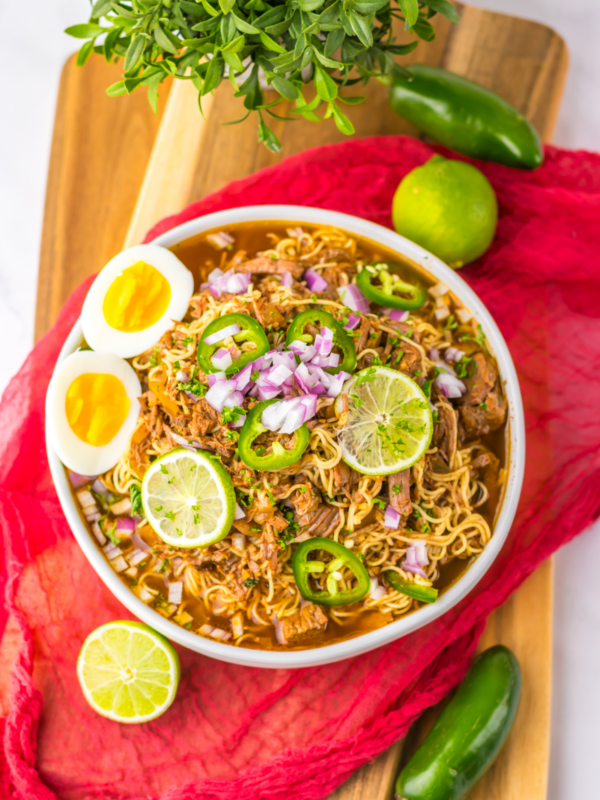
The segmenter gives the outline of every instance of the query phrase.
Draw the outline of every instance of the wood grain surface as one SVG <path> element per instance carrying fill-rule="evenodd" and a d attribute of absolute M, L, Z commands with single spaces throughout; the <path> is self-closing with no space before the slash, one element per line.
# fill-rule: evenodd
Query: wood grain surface
<path fill-rule="evenodd" d="M 206 122 L 200 118 L 191 84 L 179 82 L 162 90 L 162 116 L 154 117 L 142 92 L 116 100 L 105 97 L 104 89 L 117 79 L 118 69 L 95 56 L 83 70 L 76 69 L 73 57 L 67 62 L 61 81 L 47 189 L 36 317 L 36 339 L 48 330 L 71 291 L 124 246 L 138 242 L 155 221 L 229 182 L 312 146 L 344 139 L 330 120 L 319 125 L 300 121 L 286 124 L 271 120 L 284 148 L 277 156 L 256 143 L 256 124 L 251 120 L 226 128 L 221 123 L 239 117 L 239 104 L 226 84 L 205 105 Z M 460 5 L 461 23 L 457 27 L 438 17 L 436 41 L 420 45 L 409 60 L 439 65 L 470 77 L 504 96 L 535 124 L 545 141 L 551 140 L 567 70 L 568 56 L 563 40 L 551 29 L 533 22 Z M 471 800 L 544 800 L 546 794 L 550 728 L 552 633 L 552 564 L 547 561 L 505 605 L 490 616 L 480 648 L 503 642 L 515 651 L 524 672 L 523 702 L 512 734 L 494 766 L 471 795 Z M 405 743 L 399 742 L 371 764 L 362 768 L 331 796 L 330 800 L 389 800 L 398 766 L 422 739 L 438 713 L 432 708 L 415 724 Z M 358 135 L 417 133 L 388 109 L 385 88 L 372 81 L 365 104 L 348 108 Z"/>

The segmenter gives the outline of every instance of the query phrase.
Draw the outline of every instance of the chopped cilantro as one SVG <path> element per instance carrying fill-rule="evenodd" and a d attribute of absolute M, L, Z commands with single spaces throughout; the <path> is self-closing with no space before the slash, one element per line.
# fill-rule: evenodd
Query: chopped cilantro
<path fill-rule="evenodd" d="M 119 546 L 120 542 L 119 538 L 115 535 L 116 526 L 117 522 L 114 522 L 111 528 L 104 531 L 106 535 L 115 546 Z"/>
<path fill-rule="evenodd" d="M 130 485 L 131 513 L 134 515 L 144 516 L 142 500 L 141 487 L 139 483 L 135 482 Z"/>
<path fill-rule="evenodd" d="M 153 353 L 150 358 L 150 367 L 155 367 L 159 365 L 160 363 L 159 347 L 157 346 L 153 348 Z"/>
<path fill-rule="evenodd" d="M 246 414 L 245 410 L 241 407 L 237 406 L 231 407 L 224 407 L 221 413 L 222 419 L 223 424 L 230 423 L 234 423 L 238 422 L 240 416 Z"/>
<path fill-rule="evenodd" d="M 463 340 L 470 340 L 474 341 L 481 346 L 485 346 L 486 342 L 485 336 L 483 333 L 482 328 L 479 323 L 477 326 L 477 332 L 475 336 L 468 334 L 464 334 L 462 337 Z"/>
<path fill-rule="evenodd" d="M 457 328 L 458 324 L 455 319 L 454 315 L 451 314 L 448 319 L 444 327 L 444 330 L 453 330 Z"/>
<path fill-rule="evenodd" d="M 376 375 L 376 371 L 374 367 L 369 367 L 364 374 L 360 374 L 357 376 L 356 383 L 357 386 L 361 385 L 365 383 L 373 381 Z"/>
<path fill-rule="evenodd" d="M 250 589 L 258 585 L 259 582 L 258 579 L 253 578 L 249 578 L 244 581 L 244 587 Z"/>

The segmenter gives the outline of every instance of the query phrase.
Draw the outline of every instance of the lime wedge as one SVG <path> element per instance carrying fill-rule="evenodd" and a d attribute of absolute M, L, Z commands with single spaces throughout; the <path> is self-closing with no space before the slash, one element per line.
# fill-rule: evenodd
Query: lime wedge
<path fill-rule="evenodd" d="M 187 547 L 200 547 L 209 545 L 224 538 L 229 531 L 234 517 L 236 504 L 234 488 L 230 476 L 219 461 L 201 452 L 192 452 L 182 448 L 177 448 L 162 456 L 152 463 L 145 474 L 142 485 L 142 500 L 147 520 L 163 541 L 172 546 Z"/>
<path fill-rule="evenodd" d="M 343 387 L 343 393 L 348 395 L 348 420 L 338 437 L 344 461 L 358 472 L 369 475 L 386 475 L 406 469 L 419 460 L 428 448 L 433 432 L 433 417 L 427 398 L 419 386 L 404 373 L 386 367 L 378 366 L 365 369 L 355 374 Z"/>
<path fill-rule="evenodd" d="M 102 625 L 89 635 L 83 645 L 77 663 L 77 675 L 86 700 L 95 711 L 110 719 L 125 723 L 140 723 L 156 718 L 170 706 L 175 697 L 179 680 L 180 670 L 178 655 L 168 640 L 144 624 L 130 621 L 118 621 Z"/>

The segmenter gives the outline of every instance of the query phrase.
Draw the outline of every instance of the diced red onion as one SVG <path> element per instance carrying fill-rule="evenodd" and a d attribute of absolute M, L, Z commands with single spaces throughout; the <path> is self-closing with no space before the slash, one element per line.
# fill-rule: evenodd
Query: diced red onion
<path fill-rule="evenodd" d="M 239 395 L 241 399 L 241 403 L 235 402 L 230 405 L 240 405 L 243 400 L 243 395 L 236 391 L 236 380 L 216 380 L 208 391 L 205 398 L 212 408 L 221 413 L 228 399 L 233 394 Z"/>
<path fill-rule="evenodd" d="M 283 623 L 274 613 L 271 620 L 275 629 L 277 639 L 279 643 L 283 645 L 287 645 L 288 641 L 285 636 L 283 630 Z"/>
<path fill-rule="evenodd" d="M 209 374 L 208 379 L 208 384 L 210 389 L 217 381 L 222 381 L 227 380 L 226 372 L 219 372 L 217 373 L 213 373 Z"/>
<path fill-rule="evenodd" d="M 316 414 L 317 406 L 317 396 L 311 394 L 282 400 L 264 409 L 261 421 L 265 428 L 274 432 L 292 434 L 302 426 L 305 422 Z"/>
<path fill-rule="evenodd" d="M 92 491 L 98 494 L 105 496 L 108 494 L 108 490 L 104 484 L 97 478 L 93 483 L 91 487 Z"/>
<path fill-rule="evenodd" d="M 234 238 L 229 234 L 225 232 L 218 232 L 216 233 L 207 235 L 206 240 L 217 249 L 221 250 L 226 248 L 230 245 L 234 243 Z"/>
<path fill-rule="evenodd" d="M 417 560 L 417 552 L 415 546 L 411 546 L 407 549 L 405 561 L 401 564 L 402 570 L 419 575 L 427 580 L 426 574 Z"/>
<path fill-rule="evenodd" d="M 131 540 L 135 548 L 148 552 L 152 549 L 150 545 L 146 543 L 138 533 L 134 532 L 131 537 Z"/>
<path fill-rule="evenodd" d="M 219 268 L 215 268 L 208 276 L 208 284 L 209 286 L 213 284 L 218 282 L 225 275 Z"/>
<path fill-rule="evenodd" d="M 182 599 L 183 585 L 183 581 L 178 581 L 169 583 L 169 587 L 168 598 L 169 602 L 175 605 L 179 605 Z"/>
<path fill-rule="evenodd" d="M 236 335 L 242 331 L 238 324 L 233 324 L 228 326 L 227 326 L 205 338 L 203 341 L 210 346 L 217 344 L 225 339 Z"/>
<path fill-rule="evenodd" d="M 72 486 L 76 489 L 80 488 L 85 485 L 90 483 L 95 480 L 96 476 L 86 476 L 72 471 L 68 471 L 69 480 Z"/>
<path fill-rule="evenodd" d="M 270 384 L 265 384 L 257 387 L 257 395 L 261 401 L 273 399 L 283 392 L 281 386 L 274 386 Z"/>
<path fill-rule="evenodd" d="M 281 285 L 285 286 L 289 288 L 293 285 L 293 277 L 291 273 L 292 272 L 284 272 L 284 273 L 281 279 Z"/>
<path fill-rule="evenodd" d="M 323 327 L 320 332 L 315 338 L 315 346 L 319 355 L 327 356 L 331 353 L 333 342 L 333 331 L 327 327 Z"/>
<path fill-rule="evenodd" d="M 269 351 L 260 358 L 261 362 L 260 366 L 257 366 L 256 369 L 266 369 L 272 366 L 272 360 L 274 356 L 278 351 L 274 349 Z"/>
<path fill-rule="evenodd" d="M 231 423 L 229 427 L 236 428 L 242 428 L 246 420 L 247 416 L 246 414 L 239 414 L 237 419 L 236 421 Z"/>
<path fill-rule="evenodd" d="M 399 526 L 400 520 L 400 514 L 390 505 L 388 505 L 385 512 L 384 519 L 384 527 L 391 529 L 397 530 Z"/>
<path fill-rule="evenodd" d="M 226 407 L 232 408 L 235 406 L 241 406 L 244 401 L 244 395 L 238 391 L 234 391 L 226 398 L 223 405 Z"/>
<path fill-rule="evenodd" d="M 263 426 L 273 432 L 277 432 L 284 423 L 287 417 L 289 406 L 287 400 L 282 400 L 271 405 L 264 409 L 261 420 Z"/>
<path fill-rule="evenodd" d="M 231 538 L 232 538 L 232 544 L 235 550 L 240 551 L 244 551 L 246 547 L 246 542 L 247 540 L 245 535 L 240 533 L 234 533 Z M 243 513 L 242 511 L 242 516 L 246 516 Z"/>
<path fill-rule="evenodd" d="M 148 558 L 146 551 L 136 548 L 127 556 L 128 563 L 132 566 L 136 566 Z"/>
<path fill-rule="evenodd" d="M 328 286 L 327 281 L 313 269 L 307 269 L 303 275 L 303 279 L 306 281 L 307 287 L 310 291 L 319 292 L 326 290 Z"/>
<path fill-rule="evenodd" d="M 429 561 L 427 553 L 427 546 L 425 541 L 421 540 L 414 540 L 412 545 L 415 549 L 416 555 L 416 560 L 419 566 L 423 567 L 429 565 Z"/>
<path fill-rule="evenodd" d="M 363 313 L 368 313 L 370 309 L 369 302 L 356 284 L 350 284 L 350 285 L 336 288 L 342 303 L 353 311 Z"/>
<path fill-rule="evenodd" d="M 184 393 L 188 398 L 194 402 L 198 402 L 200 398 L 189 391 L 185 391 Z"/>
<path fill-rule="evenodd" d="M 439 371 L 445 372 L 455 376 L 455 372 L 452 366 L 441 360 L 434 361 L 434 366 L 438 368 Z"/>
<path fill-rule="evenodd" d="M 409 312 L 407 310 L 387 308 L 382 308 L 380 312 L 381 315 L 388 316 L 392 320 L 396 321 L 403 322 L 407 320 L 409 316 Z"/>
<path fill-rule="evenodd" d="M 246 516 L 245 513 L 238 503 L 236 503 L 236 507 L 234 516 L 234 520 L 238 520 L 243 518 Z"/>
<path fill-rule="evenodd" d="M 339 366 L 340 360 L 340 355 L 336 353 L 332 353 L 326 356 L 321 356 L 317 355 L 312 361 L 311 363 L 322 368 L 333 368 Z"/>
<path fill-rule="evenodd" d="M 189 374 L 184 371 L 181 370 L 177 372 L 175 376 L 177 381 L 184 383 L 188 383 L 189 381 Z"/>
<path fill-rule="evenodd" d="M 347 330 L 353 330 L 359 325 L 361 321 L 361 317 L 352 313 L 349 317 L 347 323 L 343 326 Z"/>
<path fill-rule="evenodd" d="M 438 361 L 440 357 L 440 353 L 438 348 L 434 347 L 431 347 L 429 353 L 429 357 L 433 362 Z"/>
<path fill-rule="evenodd" d="M 211 362 L 216 368 L 221 370 L 225 370 L 231 366 L 233 362 L 232 356 L 229 350 L 224 348 L 221 348 L 215 352 L 211 358 Z"/>
<path fill-rule="evenodd" d="M 456 377 L 448 372 L 443 372 L 435 378 L 434 383 L 438 390 L 448 398 L 457 398 L 462 396 L 467 390 L 465 384 Z"/>
<path fill-rule="evenodd" d="M 116 523 L 116 530 L 119 530 L 128 532 L 132 532 L 135 530 L 136 526 L 135 520 L 131 517 L 127 516 L 128 517 L 118 517 Z"/>
<path fill-rule="evenodd" d="M 293 353 L 287 352 L 276 352 L 272 358 L 272 362 L 274 366 L 278 366 L 282 365 L 286 367 L 291 371 L 295 371 L 296 367 L 296 361 Z"/>
<path fill-rule="evenodd" d="M 447 362 L 451 363 L 458 362 L 462 359 L 465 354 L 462 350 L 454 347 L 449 347 L 444 352 L 444 356 Z"/>
<path fill-rule="evenodd" d="M 190 446 L 188 439 L 172 431 L 169 432 L 171 436 L 176 443 L 186 448 Z"/>
<path fill-rule="evenodd" d="M 271 385 L 280 387 L 286 379 L 290 377 L 294 372 L 287 367 L 282 364 L 280 364 L 274 367 L 273 367 L 268 377 L 268 381 Z"/>
<path fill-rule="evenodd" d="M 229 351 L 229 352 L 231 356 L 234 361 L 238 359 L 241 355 L 241 351 L 237 346 L 235 343 L 230 346 Z"/>
<path fill-rule="evenodd" d="M 248 390 L 251 386 L 251 377 L 253 370 L 253 362 L 248 364 L 234 376 L 236 386 L 236 390 L 244 392 Z"/>
<path fill-rule="evenodd" d="M 229 632 L 227 632 L 222 629 L 214 627 L 208 624 L 207 624 L 201 626 L 199 630 L 200 634 L 225 641 L 227 641 L 232 638 L 232 634 Z"/>
<path fill-rule="evenodd" d="M 106 546 L 102 548 L 105 554 L 110 561 L 122 554 L 122 550 L 111 542 L 109 542 Z"/>
<path fill-rule="evenodd" d="M 369 594 L 370 598 L 376 601 L 378 601 L 384 597 L 387 593 L 387 592 L 384 586 L 380 585 L 378 580 L 375 576 L 371 576 L 371 588 Z"/>

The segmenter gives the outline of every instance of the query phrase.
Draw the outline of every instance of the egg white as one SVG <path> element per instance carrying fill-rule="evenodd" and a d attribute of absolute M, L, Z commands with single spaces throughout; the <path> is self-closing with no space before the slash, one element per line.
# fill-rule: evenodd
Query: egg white
<path fill-rule="evenodd" d="M 173 320 L 181 320 L 187 311 L 194 287 L 193 275 L 176 256 L 167 249 L 156 245 L 136 245 L 123 251 L 116 256 L 103 268 L 90 288 L 83 305 L 81 317 L 84 337 L 91 348 L 96 351 L 113 353 L 124 358 L 136 356 L 153 347 L 171 326 Z M 160 272 L 169 284 L 171 291 L 170 303 L 158 321 L 142 331 L 134 332 L 119 331 L 108 324 L 103 313 L 103 305 L 106 294 L 114 281 L 122 271 L 141 261 L 147 263 Z"/>
<path fill-rule="evenodd" d="M 46 413 L 48 434 L 53 448 L 60 459 L 67 468 L 83 475 L 98 475 L 105 472 L 116 464 L 129 445 L 130 439 L 135 429 L 140 410 L 138 398 L 141 394 L 141 387 L 137 375 L 129 363 L 112 354 L 85 350 L 73 353 L 57 366 L 50 382 L 46 398 Z M 121 381 L 130 403 L 128 414 L 117 433 L 110 442 L 102 446 L 93 446 L 81 440 L 70 427 L 66 414 L 66 395 L 73 381 L 80 375 L 86 373 L 111 374 Z"/>

